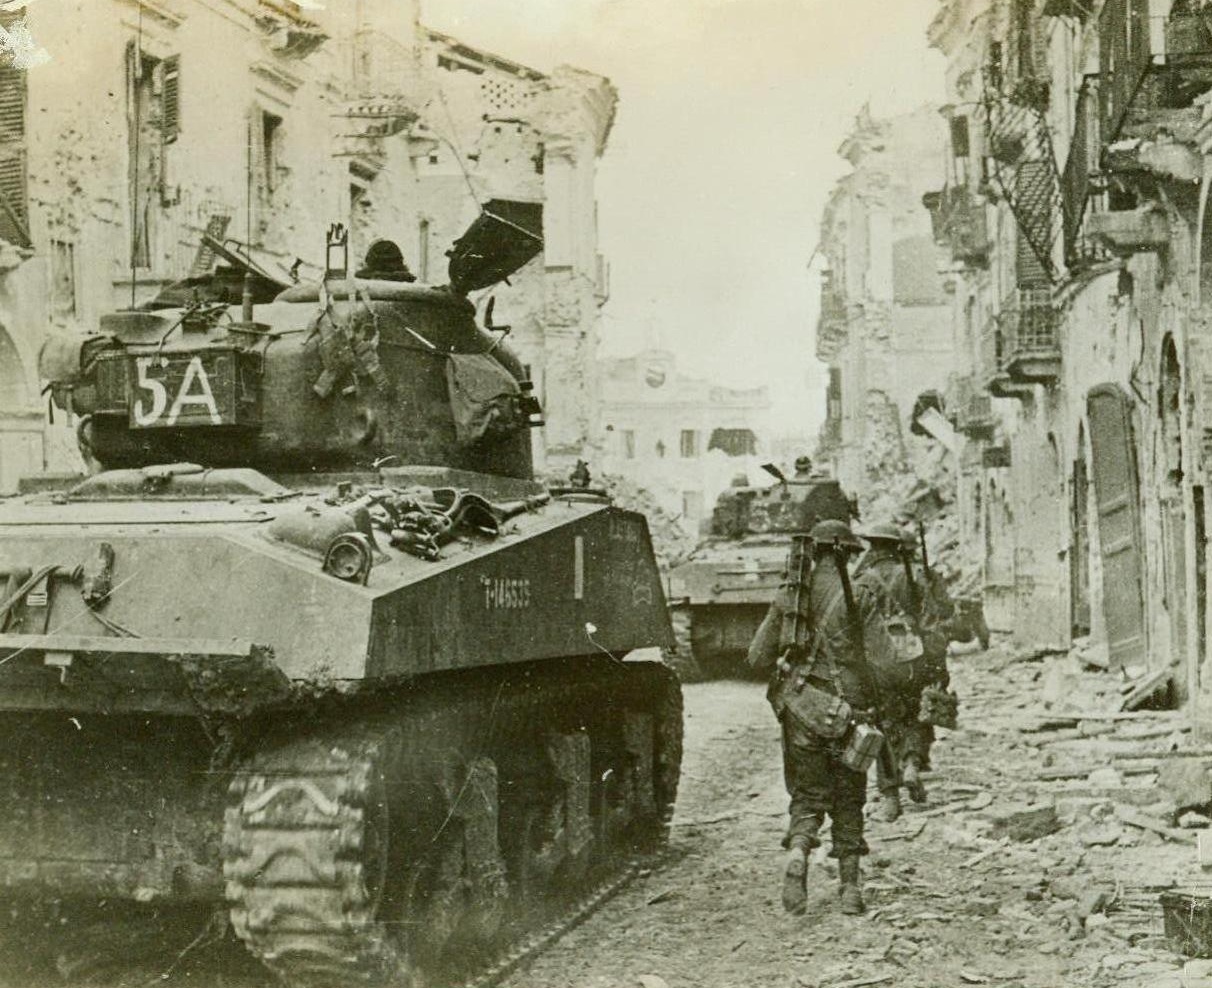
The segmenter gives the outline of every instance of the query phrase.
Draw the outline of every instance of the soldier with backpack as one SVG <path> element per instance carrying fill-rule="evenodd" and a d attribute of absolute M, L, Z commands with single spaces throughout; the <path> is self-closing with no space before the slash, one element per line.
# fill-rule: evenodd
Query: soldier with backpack
<path fill-rule="evenodd" d="M 790 798 L 790 822 L 784 845 L 788 852 L 782 880 L 782 901 L 786 910 L 799 915 L 806 908 L 808 859 L 828 814 L 832 825 L 832 854 L 839 862 L 841 912 L 855 915 L 865 910 L 860 887 L 860 857 L 869 852 L 863 836 L 867 770 L 882 738 L 876 726 L 878 702 L 868 656 L 888 648 L 877 607 L 868 591 L 851 585 L 848 566 L 863 546 L 844 521 L 819 521 L 807 536 L 794 537 L 787 578 L 750 646 L 749 663 L 753 668 L 772 672 L 768 698 L 781 725 L 785 782 Z"/>
<path fill-rule="evenodd" d="M 936 707 L 953 705 L 953 694 L 948 693 L 949 680 L 946 657 L 953 608 L 940 583 L 914 567 L 914 540 L 891 523 L 876 525 L 863 534 L 870 547 L 855 569 L 855 582 L 874 599 L 892 647 L 887 662 L 878 662 L 873 672 L 885 703 L 887 746 L 878 766 L 882 819 L 891 823 L 901 815 L 900 789 L 903 784 L 915 802 L 925 802 L 926 794 L 920 773 L 929 765 L 930 748 L 934 740 L 933 721 L 946 721 L 946 714 Z"/>

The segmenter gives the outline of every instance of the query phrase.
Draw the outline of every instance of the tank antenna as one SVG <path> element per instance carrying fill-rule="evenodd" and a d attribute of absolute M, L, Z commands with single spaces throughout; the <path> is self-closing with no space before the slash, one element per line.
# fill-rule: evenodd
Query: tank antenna
<path fill-rule="evenodd" d="M 133 102 L 133 122 L 134 126 L 132 182 L 131 193 L 131 225 L 130 256 L 131 292 L 130 309 L 134 309 L 136 305 L 136 280 L 138 247 L 140 239 L 139 226 L 139 209 L 141 121 L 140 90 L 142 79 L 142 61 L 143 9 L 142 0 L 137 1 L 137 20 L 136 39 L 131 64 L 132 79 L 130 95 Z"/>
<path fill-rule="evenodd" d="M 255 106 L 250 108 L 246 136 L 246 220 L 245 271 L 243 281 L 241 319 L 247 323 L 253 322 L 253 278 L 251 266 L 251 257 L 252 243 L 251 234 L 253 175 L 253 158 L 252 149 Z"/>

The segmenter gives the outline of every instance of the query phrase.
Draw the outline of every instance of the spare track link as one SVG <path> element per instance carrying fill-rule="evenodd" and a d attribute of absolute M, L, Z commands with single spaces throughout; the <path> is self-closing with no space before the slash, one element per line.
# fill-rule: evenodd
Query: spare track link
<path fill-rule="evenodd" d="M 254 954 L 292 988 L 336 988 L 350 985 L 411 987 L 425 984 L 422 974 L 410 971 L 399 947 L 384 936 L 375 918 L 374 876 L 368 876 L 362 855 L 369 840 L 367 814 L 375 783 L 403 732 L 398 722 L 380 721 L 333 728 L 254 755 L 230 783 L 223 847 L 224 872 L 233 928 Z M 645 662 L 613 667 L 627 670 L 626 694 L 645 701 L 654 716 L 654 784 L 661 821 L 668 823 L 676 796 L 682 752 L 682 695 L 675 673 L 661 664 Z M 503 955 L 513 960 L 497 971 L 498 978 L 572 926 L 625 885 L 637 867 L 625 861 L 565 915 L 546 925 L 546 934 L 524 936 Z M 583 685 L 570 680 L 561 690 L 545 689 L 541 704 L 550 706 L 560 694 L 575 695 Z M 511 704 L 498 693 L 485 689 L 460 700 Z M 530 709 L 536 699 L 515 694 L 511 699 Z M 404 717 L 434 717 L 431 704 L 429 714 L 410 710 Z"/>

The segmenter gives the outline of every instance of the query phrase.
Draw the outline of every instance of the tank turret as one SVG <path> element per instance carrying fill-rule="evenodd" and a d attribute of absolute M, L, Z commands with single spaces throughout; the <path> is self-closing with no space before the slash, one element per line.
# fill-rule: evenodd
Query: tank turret
<path fill-rule="evenodd" d="M 467 274 L 467 237 L 452 257 L 452 287 L 435 288 L 412 283 L 412 276 L 393 278 L 391 252 L 374 243 L 364 269 L 377 278 L 349 278 L 348 259 L 329 267 L 320 284 L 290 286 L 252 314 L 224 301 L 190 301 L 181 307 L 119 312 L 103 317 L 96 335 L 53 338 L 43 350 L 42 369 L 57 405 L 81 417 L 78 434 L 82 450 L 105 469 L 187 460 L 213 467 L 250 467 L 271 473 L 363 469 L 382 462 L 420 463 L 522 479 L 532 478 L 529 428 L 539 423 L 539 406 L 519 360 L 497 337 L 476 325 L 474 307 L 458 289 L 482 281 Z M 334 231 L 329 250 L 345 246 L 343 231 Z"/>

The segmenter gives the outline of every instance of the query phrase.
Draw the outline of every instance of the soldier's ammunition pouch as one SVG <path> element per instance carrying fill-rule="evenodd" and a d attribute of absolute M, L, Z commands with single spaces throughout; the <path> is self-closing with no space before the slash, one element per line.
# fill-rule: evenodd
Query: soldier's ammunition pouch
<path fill-rule="evenodd" d="M 787 713 L 802 727 L 812 733 L 827 739 L 835 739 L 843 737 L 854 720 L 854 713 L 848 702 L 839 696 L 821 689 L 808 682 L 801 670 L 794 670 L 778 680 L 772 689 L 770 699 L 776 714 Z"/>
<path fill-rule="evenodd" d="M 956 694 L 937 685 L 930 685 L 923 690 L 921 695 L 918 718 L 920 722 L 948 729 L 954 729 L 957 725 L 958 699 Z"/>

